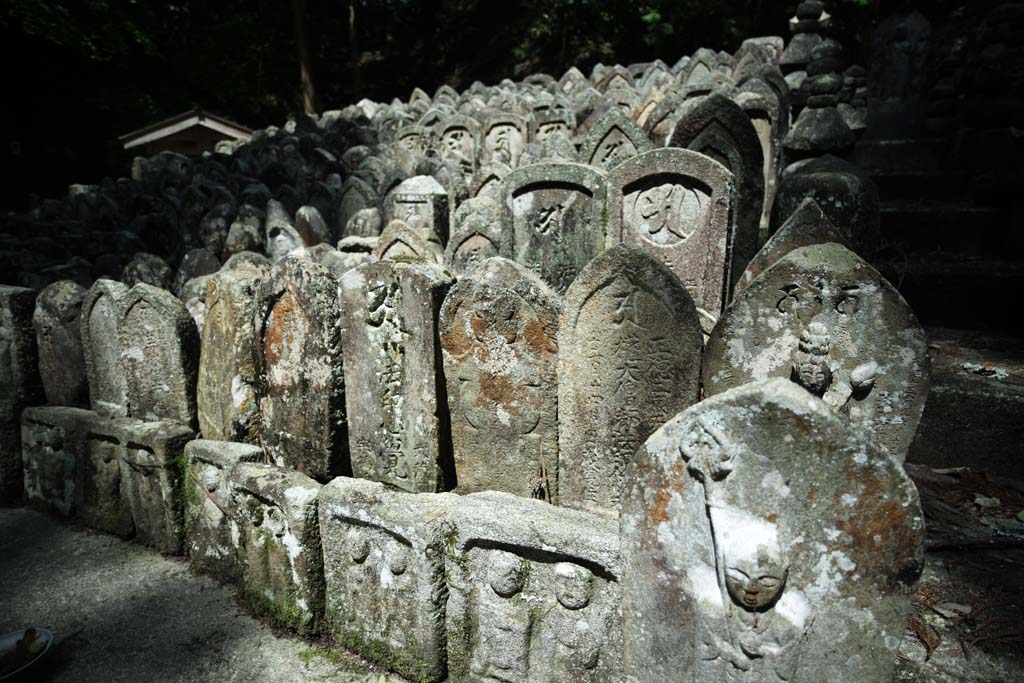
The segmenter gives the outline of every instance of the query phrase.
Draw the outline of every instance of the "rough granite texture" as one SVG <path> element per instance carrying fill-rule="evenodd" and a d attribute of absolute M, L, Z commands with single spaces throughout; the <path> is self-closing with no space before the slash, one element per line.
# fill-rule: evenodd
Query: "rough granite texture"
<path fill-rule="evenodd" d="M 883 683 L 890 681 L 924 558 L 924 522 L 916 489 L 898 463 L 860 430 L 836 414 L 824 402 L 787 380 L 773 379 L 740 387 L 699 403 L 672 419 L 648 439 L 631 464 L 621 520 L 623 564 L 623 624 L 626 679 L 629 683 L 679 681 L 790 682 L 851 681 Z"/>
<path fill-rule="evenodd" d="M 71 280 L 62 280 L 54 283 L 41 290 L 37 298 L 33 321 L 37 342 L 39 373 L 46 399 L 50 405 L 88 407 L 89 398 L 79 318 L 86 289 Z"/>
<path fill-rule="evenodd" d="M 122 358 L 118 326 L 124 312 L 124 306 L 129 289 L 123 284 L 114 280 L 98 279 L 85 295 L 81 309 L 80 329 L 92 411 L 109 416 L 126 416 L 128 412 L 128 394 L 126 370 Z"/>
<path fill-rule="evenodd" d="M 419 261 L 437 264 L 441 264 L 444 259 L 443 250 L 436 234 L 414 229 L 399 219 L 390 221 L 382 232 L 372 253 L 372 260 Z"/>
<path fill-rule="evenodd" d="M 794 249 L 759 276 L 732 303 L 715 328 L 706 346 L 703 363 L 704 396 L 712 396 L 750 381 L 772 377 L 790 379 L 820 396 L 836 411 L 865 427 L 896 460 L 903 461 L 922 415 L 929 387 L 929 362 L 924 331 L 899 293 L 873 268 L 848 249 L 835 243 Z"/>
<path fill-rule="evenodd" d="M 452 232 L 445 250 L 444 262 L 456 275 L 461 276 L 486 259 L 499 255 L 501 239 L 501 207 L 496 201 L 486 196 L 471 198 L 465 201 L 454 211 L 452 221 Z"/>
<path fill-rule="evenodd" d="M 384 200 L 382 220 L 385 226 L 395 220 L 402 221 L 423 239 L 429 241 L 432 235 L 436 235 L 442 246 L 448 241 L 449 197 L 444 187 L 433 176 L 419 175 L 403 181 L 388 193 Z"/>
<path fill-rule="evenodd" d="M 580 156 L 583 162 L 608 171 L 629 158 L 653 149 L 653 145 L 645 132 L 619 108 L 611 108 L 590 129 L 581 144 Z"/>

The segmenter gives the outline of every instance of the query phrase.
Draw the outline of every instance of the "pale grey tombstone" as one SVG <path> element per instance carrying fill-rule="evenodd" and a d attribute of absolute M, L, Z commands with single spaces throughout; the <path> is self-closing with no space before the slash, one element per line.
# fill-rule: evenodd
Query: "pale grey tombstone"
<path fill-rule="evenodd" d="M 505 178 L 505 211 L 502 229 L 501 255 L 529 268 L 558 292 L 564 292 L 583 267 L 605 248 L 606 177 L 602 171 L 585 165 L 565 163 L 542 163 L 516 169 Z"/>
<path fill-rule="evenodd" d="M 451 434 L 457 482 L 456 492 L 465 493 L 486 490 L 496 490 L 558 502 L 557 333 L 561 299 L 534 274 L 514 262 L 499 257 L 486 260 L 459 281 L 450 290 L 442 308 L 439 324 L 451 424 Z"/>
<path fill-rule="evenodd" d="M 185 305 L 171 292 L 139 282 L 126 293 L 118 328 L 122 360 L 127 381 L 130 416 L 145 421 L 169 421 L 192 427 L 196 425 L 196 387 L 200 346 L 195 323 Z"/>
<path fill-rule="evenodd" d="M 620 524 L 623 562 L 623 622 L 626 680 L 635 683 L 730 681 L 738 683 L 848 681 L 889 683 L 924 559 L 924 522 L 916 489 L 901 467 L 862 430 L 833 412 L 828 405 L 787 380 L 775 379 L 744 385 L 704 401 L 677 415 L 649 438 L 630 465 Z"/>
<path fill-rule="evenodd" d="M 354 476 L 388 483 L 406 491 L 427 492 L 446 490 L 452 483 L 450 443 L 447 438 L 450 427 L 447 415 L 437 329 L 438 312 L 453 279 L 439 267 L 424 263 L 405 263 L 387 260 L 361 266 L 345 273 L 341 280 L 342 339 L 346 358 L 345 375 L 352 470 Z"/>
<path fill-rule="evenodd" d="M 503 112 L 488 118 L 484 124 L 482 138 L 481 161 L 482 167 L 490 164 L 502 164 L 510 168 L 516 168 L 519 164 L 519 159 L 527 142 L 529 129 L 526 119 L 516 114 Z"/>
<path fill-rule="evenodd" d="M 705 333 L 709 333 L 724 307 L 728 275 L 730 271 L 728 246 L 732 228 L 730 216 L 735 194 L 734 177 L 723 166 L 705 155 L 687 150 L 663 148 L 644 153 L 619 164 L 608 176 L 608 202 L 609 242 L 633 244 L 643 249 L 671 269 L 686 287 L 697 306 Z"/>
<path fill-rule="evenodd" d="M 265 246 L 268 256 L 273 263 L 277 263 L 290 253 L 305 246 L 302 237 L 294 228 L 292 221 L 283 205 L 275 199 L 268 201 L 265 224 Z"/>
<path fill-rule="evenodd" d="M 580 157 L 584 163 L 609 171 L 623 161 L 639 154 L 653 149 L 653 144 L 640 127 L 630 119 L 618 108 L 612 108 L 601 117 L 589 131 L 581 144 Z"/>
<path fill-rule="evenodd" d="M 441 158 L 447 163 L 454 165 L 462 173 L 468 185 L 476 172 L 481 145 L 481 138 L 480 124 L 474 119 L 467 116 L 458 115 L 447 118 L 440 128 L 438 139 L 438 147 Z"/>
<path fill-rule="evenodd" d="M 789 252 L 755 279 L 735 299 L 715 327 L 705 351 L 703 368 L 704 396 L 711 396 L 747 382 L 774 377 L 789 379 L 824 399 L 829 406 L 872 434 L 896 461 L 903 462 L 923 411 L 929 387 L 929 359 L 924 331 L 901 295 L 873 268 L 843 245 L 829 243 L 802 247 Z"/>
<path fill-rule="evenodd" d="M 81 309 L 86 290 L 80 285 L 68 279 L 54 283 L 41 290 L 37 298 L 33 321 L 37 343 L 39 372 L 47 402 L 51 405 L 88 407 L 88 387 L 80 326 Z"/>
<path fill-rule="evenodd" d="M 559 499 L 562 505 L 614 514 L 622 499 L 624 469 L 638 446 L 663 422 L 699 399 L 702 332 L 694 302 L 684 286 L 670 270 L 643 250 L 629 245 L 617 245 L 598 257 L 583 270 L 566 293 L 558 336 L 559 345 Z"/>
<path fill-rule="evenodd" d="M 503 179 L 511 172 L 511 168 L 498 162 L 491 162 L 480 167 L 469 189 L 470 198 L 487 197 L 501 204 L 504 200 L 504 194 Z"/>
<path fill-rule="evenodd" d="M 453 214 L 452 224 L 452 232 L 445 251 L 444 263 L 457 275 L 463 274 L 485 260 L 499 255 L 501 239 L 501 227 L 502 211 L 499 203 L 487 197 L 474 197 L 463 202 Z"/>
<path fill-rule="evenodd" d="M 449 514 L 453 533 L 446 566 L 449 594 L 446 613 L 449 677 L 456 681 L 587 681 L 591 683 L 616 683 L 622 680 L 620 603 L 622 574 L 620 569 L 616 523 L 614 519 L 496 492 L 485 492 L 463 496 Z"/>
<path fill-rule="evenodd" d="M 437 681 L 445 679 L 446 668 L 445 645 L 446 557 L 450 550 L 451 529 L 445 515 L 461 499 L 450 494 L 411 494 L 393 491 L 377 482 L 339 477 L 324 486 L 319 495 L 319 526 L 323 544 L 325 592 L 325 630 L 337 642 L 347 643 L 370 659 L 415 681 Z"/>
<path fill-rule="evenodd" d="M 128 287 L 119 282 L 100 278 L 92 286 L 84 297 L 81 312 L 80 329 L 92 411 L 107 416 L 126 416 L 128 412 L 128 398 L 127 377 L 121 358 L 121 345 L 117 330 L 128 291 Z"/>
<path fill-rule="evenodd" d="M 254 443 L 258 441 L 259 419 L 255 364 L 256 343 L 255 320 L 256 297 L 260 282 L 269 275 L 269 268 L 242 267 L 219 271 L 208 283 L 205 297 L 206 313 L 201 336 L 200 362 L 197 386 L 197 408 L 200 431 L 206 440 Z"/>
<path fill-rule="evenodd" d="M 421 231 L 412 228 L 402 221 L 397 219 L 391 221 L 381 234 L 371 253 L 372 261 L 387 260 L 411 262 L 419 261 L 437 264 L 441 264 L 444 259 L 443 251 L 438 237 L 430 232 L 427 237 L 423 236 Z"/>
<path fill-rule="evenodd" d="M 296 253 L 277 264 L 260 286 L 255 305 L 255 376 L 260 418 L 259 436 L 265 449 L 275 464 L 296 469 L 316 479 L 325 480 L 349 472 L 344 410 L 345 398 L 340 330 L 340 306 L 337 293 L 338 281 L 307 253 Z"/>
<path fill-rule="evenodd" d="M 379 236 L 382 228 L 382 221 L 380 209 L 376 207 L 368 207 L 356 211 L 347 221 L 343 232 L 344 238 L 351 237 L 362 237 L 369 238 Z"/>
<path fill-rule="evenodd" d="M 401 182 L 384 199 L 383 220 L 386 225 L 390 225 L 392 221 L 399 220 L 405 223 L 424 239 L 429 240 L 432 234 L 436 235 L 442 246 L 447 242 L 449 213 L 448 194 L 442 185 L 432 176 L 415 176 Z"/>

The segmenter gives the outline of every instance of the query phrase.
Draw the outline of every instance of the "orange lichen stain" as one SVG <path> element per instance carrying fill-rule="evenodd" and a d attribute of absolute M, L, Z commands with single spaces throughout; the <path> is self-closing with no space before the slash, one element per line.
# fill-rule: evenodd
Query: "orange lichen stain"
<path fill-rule="evenodd" d="M 656 525 L 669 520 L 668 508 L 673 492 L 682 495 L 685 489 L 687 476 L 686 471 L 686 463 L 680 458 L 674 462 L 662 481 L 667 485 L 658 488 L 654 495 L 654 504 L 649 515 L 651 524 Z"/>
<path fill-rule="evenodd" d="M 548 332 L 540 320 L 535 319 L 527 322 L 523 329 L 522 334 L 526 342 L 526 348 L 529 353 L 535 355 L 546 353 L 552 353 L 556 351 L 555 340 Z"/>
<path fill-rule="evenodd" d="M 292 294 L 286 292 L 275 304 L 269 315 L 264 340 L 266 363 L 272 365 L 280 362 L 286 340 L 291 332 L 294 321 L 299 317 L 298 302 Z"/>

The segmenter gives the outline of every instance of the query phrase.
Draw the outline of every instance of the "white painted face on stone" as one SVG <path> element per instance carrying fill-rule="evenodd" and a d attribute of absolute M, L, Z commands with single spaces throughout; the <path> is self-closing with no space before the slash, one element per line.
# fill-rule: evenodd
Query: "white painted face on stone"
<path fill-rule="evenodd" d="M 727 591 L 735 604 L 749 611 L 762 611 L 771 607 L 778 599 L 784 588 L 788 572 L 788 564 L 784 558 L 776 525 L 742 510 L 730 508 L 720 508 L 712 512 L 715 532 L 721 550 Z"/>
<path fill-rule="evenodd" d="M 590 571 L 578 565 L 566 562 L 555 565 L 555 590 L 557 599 L 562 606 L 570 610 L 577 610 L 586 607 L 590 602 L 593 590 L 594 577 Z"/>
<path fill-rule="evenodd" d="M 490 566 L 488 572 L 488 579 L 491 589 L 498 595 L 508 599 L 523 589 L 526 571 L 523 560 L 512 553 L 500 551 L 489 554 Z"/>
<path fill-rule="evenodd" d="M 348 535 L 348 545 L 350 557 L 354 563 L 359 564 L 363 563 L 368 558 L 370 551 L 370 545 L 365 533 L 357 529 L 351 529 Z"/>
<path fill-rule="evenodd" d="M 748 558 L 736 559 L 726 557 L 726 571 L 725 580 L 728 591 L 734 602 L 748 611 L 763 611 L 774 604 L 782 592 L 787 574 L 787 569 L 782 563 L 769 559 L 766 555 L 756 559 Z"/>

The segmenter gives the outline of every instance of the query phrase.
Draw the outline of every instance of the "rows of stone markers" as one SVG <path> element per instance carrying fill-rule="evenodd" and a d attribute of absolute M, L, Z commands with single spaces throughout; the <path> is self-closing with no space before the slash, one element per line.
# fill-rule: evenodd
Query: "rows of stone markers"
<path fill-rule="evenodd" d="M 877 231 L 877 199 L 861 173 L 835 157 L 819 157 L 782 173 L 782 161 L 848 147 L 857 121 L 855 91 L 842 94 L 838 45 L 817 33 L 828 22 L 819 2 L 803 2 L 792 24 L 796 37 L 747 40 L 735 55 L 701 50 L 670 68 L 660 62 L 502 83 L 382 104 L 365 102 L 191 164 L 167 154 L 138 162 L 136 184 L 191 211 L 204 246 L 188 252 L 173 283 L 155 255 L 134 258 L 122 280 L 60 281 L 41 291 L 0 286 L 4 401 L 2 487 L 7 498 L 23 483 L 26 499 L 90 526 L 188 557 L 197 568 L 237 585 L 253 607 L 303 634 L 319 634 L 415 680 L 580 681 L 889 681 L 922 560 L 923 523 L 916 491 L 900 466 L 923 409 L 929 376 L 923 332 L 899 294 L 862 257 Z M 279 179 L 274 193 L 233 177 L 228 167 Z M 219 207 L 196 214 L 191 201 L 209 191 Z M 348 147 L 338 156 L 316 143 L 330 136 Z"/>

